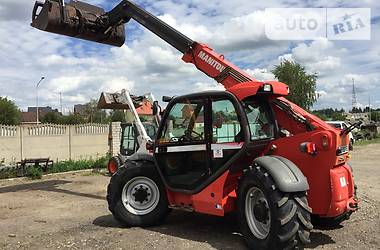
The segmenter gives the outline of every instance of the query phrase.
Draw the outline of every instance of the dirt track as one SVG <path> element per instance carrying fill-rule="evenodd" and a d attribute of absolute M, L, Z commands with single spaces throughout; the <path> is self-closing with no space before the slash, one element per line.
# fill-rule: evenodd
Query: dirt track
<path fill-rule="evenodd" d="M 174 211 L 163 226 L 145 229 L 137 228 L 122 228 L 113 219 L 107 209 L 107 205 L 104 198 L 109 177 L 97 174 L 85 173 L 78 173 L 45 177 L 39 181 L 16 180 L 12 181 L 0 181 L 0 249 L 64 249 L 68 248 L 75 249 L 246 249 L 243 241 L 233 217 L 221 218 L 196 214 Z M 322 230 L 314 229 L 311 234 L 312 243 L 307 247 L 311 249 L 332 249 L 336 248 L 353 249 L 380 249 L 380 171 L 379 167 L 380 143 L 355 148 L 352 163 L 357 184 L 359 188 L 358 192 L 361 199 L 361 209 L 351 217 L 351 220 L 343 223 L 343 227 L 333 230 Z"/>

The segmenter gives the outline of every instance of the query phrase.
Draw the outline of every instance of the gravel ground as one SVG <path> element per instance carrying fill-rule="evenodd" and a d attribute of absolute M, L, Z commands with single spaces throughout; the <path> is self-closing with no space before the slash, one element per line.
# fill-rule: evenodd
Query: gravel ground
<path fill-rule="evenodd" d="M 173 211 L 166 221 L 162 226 L 143 229 L 139 228 L 122 228 L 112 217 L 108 211 L 105 195 L 109 177 L 89 172 L 47 176 L 37 182 L 23 179 L 0 181 L 0 249 L 246 249 L 237 225 L 233 217 L 222 218 L 178 211 Z M 378 161 L 380 153 L 380 143 L 354 148 L 352 163 L 361 201 L 361 209 L 353 215 L 350 220 L 343 223 L 342 227 L 332 230 L 324 230 L 314 229 L 311 234 L 312 243 L 306 247 L 312 249 L 333 249 L 337 248 L 352 249 L 380 249 L 380 220 L 379 216 L 380 200 L 380 173 Z"/>

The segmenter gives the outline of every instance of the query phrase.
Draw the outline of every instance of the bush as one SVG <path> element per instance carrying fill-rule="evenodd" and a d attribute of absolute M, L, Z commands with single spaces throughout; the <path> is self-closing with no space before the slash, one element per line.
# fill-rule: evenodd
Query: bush
<path fill-rule="evenodd" d="M 27 177 L 28 177 L 34 180 L 35 179 L 41 179 L 43 172 L 40 166 L 32 166 L 27 168 L 26 173 Z"/>
<path fill-rule="evenodd" d="M 17 173 L 16 168 L 5 167 L 0 169 L 0 179 L 4 179 L 13 178 L 17 177 Z"/>
<path fill-rule="evenodd" d="M 74 160 L 63 161 L 53 164 L 52 168 L 50 168 L 48 172 L 53 173 L 64 172 L 82 170 L 86 169 L 101 168 L 106 168 L 107 166 L 108 161 L 110 157 L 109 156 L 105 156 L 100 158 L 96 160 L 91 159 L 89 160 L 82 160 L 72 161 Z"/>

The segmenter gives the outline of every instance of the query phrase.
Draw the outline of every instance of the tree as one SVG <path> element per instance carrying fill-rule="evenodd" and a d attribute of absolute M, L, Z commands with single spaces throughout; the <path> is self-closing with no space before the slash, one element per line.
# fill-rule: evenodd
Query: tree
<path fill-rule="evenodd" d="M 121 110 L 113 110 L 112 112 L 111 110 L 110 116 L 110 118 L 109 116 L 111 122 L 125 122 L 126 120 L 126 118 L 124 112 Z"/>
<path fill-rule="evenodd" d="M 73 114 L 73 113 L 66 116 L 62 116 L 59 123 L 64 124 L 71 124 L 69 125 L 76 124 L 81 124 L 85 123 L 85 119 L 80 115 L 78 114 Z"/>
<path fill-rule="evenodd" d="M 88 123 L 106 123 L 107 121 L 106 119 L 107 115 L 106 111 L 97 108 L 97 101 L 94 99 L 91 100 L 91 101 L 85 104 L 86 106 L 84 112 L 85 117 Z"/>
<path fill-rule="evenodd" d="M 375 122 L 379 122 L 380 120 L 380 111 L 372 111 L 371 114 L 371 120 Z"/>
<path fill-rule="evenodd" d="M 316 81 L 318 77 L 316 73 L 310 74 L 306 72 L 304 67 L 297 63 L 285 60 L 275 67 L 272 72 L 279 81 L 285 83 L 289 86 L 290 90 L 290 94 L 287 98 L 301 107 L 305 109 L 309 110 L 317 100 L 318 97 L 316 91 Z"/>
<path fill-rule="evenodd" d="M 342 113 L 337 112 L 332 115 L 332 120 L 337 121 L 344 121 L 346 119 L 346 115 L 343 113 Z"/>
<path fill-rule="evenodd" d="M 324 120 L 334 120 L 341 121 L 346 119 L 346 115 L 345 114 L 344 109 L 341 108 L 340 110 L 336 109 L 328 108 L 324 109 L 318 110 L 313 110 L 312 113 L 316 115 L 320 118 Z"/>
<path fill-rule="evenodd" d="M 315 115 L 321 119 L 326 121 L 329 120 L 329 117 L 324 113 L 313 111 L 314 116 Z"/>
<path fill-rule="evenodd" d="M 21 117 L 21 113 L 20 111 L 13 101 L 9 100 L 5 97 L 0 97 L 0 124 L 11 125 L 16 125 L 20 123 Z"/>
<path fill-rule="evenodd" d="M 59 113 L 55 112 L 49 112 L 45 114 L 41 120 L 42 124 L 43 123 L 60 124 L 61 122 L 61 115 Z"/>

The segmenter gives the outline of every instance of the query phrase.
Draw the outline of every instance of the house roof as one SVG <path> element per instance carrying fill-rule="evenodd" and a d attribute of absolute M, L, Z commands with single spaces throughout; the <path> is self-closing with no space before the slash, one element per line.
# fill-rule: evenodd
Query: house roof
<path fill-rule="evenodd" d="M 153 115 L 152 106 L 152 105 L 149 101 L 145 99 L 144 101 L 143 99 L 142 105 L 140 107 L 136 108 L 136 110 L 139 115 Z"/>
<path fill-rule="evenodd" d="M 36 122 L 36 113 L 34 112 L 21 112 L 21 122 L 23 123 L 27 123 Z"/>

